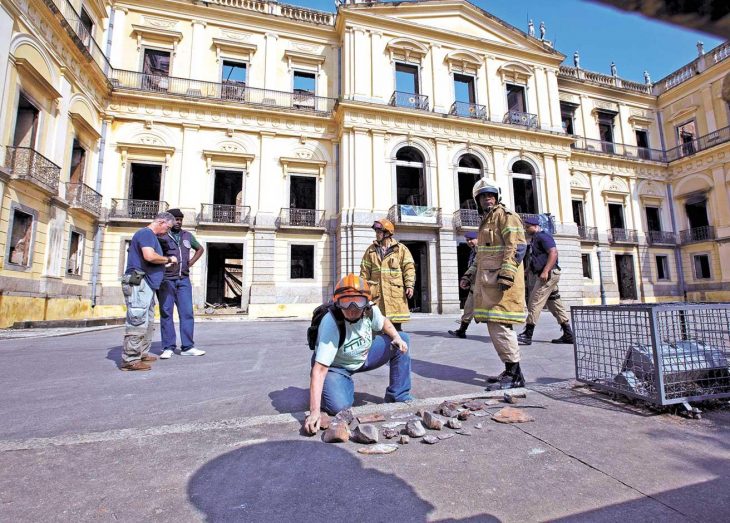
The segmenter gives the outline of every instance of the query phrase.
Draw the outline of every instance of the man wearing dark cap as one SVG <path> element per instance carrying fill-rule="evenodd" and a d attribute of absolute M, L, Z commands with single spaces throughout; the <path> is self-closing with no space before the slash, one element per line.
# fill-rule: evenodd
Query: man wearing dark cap
<path fill-rule="evenodd" d="M 203 356 L 206 352 L 194 347 L 194 320 L 192 296 L 192 287 L 189 276 L 190 269 L 204 253 L 204 249 L 195 238 L 191 232 L 182 229 L 184 215 L 179 208 L 167 211 L 175 217 L 175 224 L 167 233 L 159 237 L 160 243 L 166 256 L 173 256 L 179 260 L 177 264 L 166 267 L 163 281 L 158 292 L 158 297 L 160 304 L 160 314 L 161 334 L 163 351 L 159 359 L 168 359 L 173 355 L 176 348 L 176 337 L 173 314 L 176 305 L 180 322 L 180 333 L 181 339 L 180 354 L 184 356 Z M 190 249 L 195 250 L 191 259 L 190 255 Z"/>
<path fill-rule="evenodd" d="M 541 228 L 538 216 L 529 216 L 524 219 L 526 233 L 531 236 L 531 253 L 529 265 L 527 269 L 531 274 L 531 284 L 528 303 L 528 313 L 525 329 L 518 337 L 519 345 L 531 345 L 534 329 L 543 308 L 547 304 L 548 309 L 559 323 L 563 331 L 563 335 L 559 338 L 552 340 L 553 343 L 561 343 L 572 344 L 574 336 L 569 321 L 568 313 L 560 298 L 558 286 L 561 272 L 558 262 L 558 251 L 553 237 Z"/>
<path fill-rule="evenodd" d="M 473 293 L 474 277 L 475 271 L 469 271 L 476 258 L 477 234 L 474 230 L 465 233 L 464 237 L 468 246 L 470 247 L 471 251 L 468 259 L 467 270 L 460 280 L 460 285 L 464 290 L 468 289 L 468 294 L 464 306 L 460 328 L 456 330 L 448 330 L 449 334 L 463 339 L 466 338 L 466 331 L 472 321 L 474 312 L 474 300 Z"/>

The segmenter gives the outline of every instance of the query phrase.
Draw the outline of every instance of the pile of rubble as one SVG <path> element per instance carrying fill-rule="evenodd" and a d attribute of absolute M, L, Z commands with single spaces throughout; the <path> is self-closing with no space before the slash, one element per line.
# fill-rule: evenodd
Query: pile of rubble
<path fill-rule="evenodd" d="M 350 441 L 366 445 L 358 449 L 359 454 L 388 454 L 398 449 L 400 445 L 409 444 L 412 439 L 420 439 L 423 443 L 432 445 L 456 435 L 471 436 L 472 432 L 467 427 L 470 421 L 486 417 L 500 423 L 519 423 L 535 421 L 524 410 L 503 404 L 516 404 L 522 398 L 526 398 L 526 392 L 507 392 L 501 401 L 494 399 L 471 399 L 464 401 L 445 401 L 432 411 L 422 409 L 414 413 L 402 413 L 391 415 L 388 422 L 383 414 L 368 414 L 355 417 L 351 409 L 343 410 L 332 418 L 325 413 L 321 414 L 320 428 L 323 432 L 322 440 L 327 443 L 340 443 Z M 476 422 L 472 428 L 477 430 L 483 429 L 483 422 Z M 545 408 L 539 405 L 523 405 L 522 408 Z M 392 443 L 379 443 L 381 436 Z M 500 409 L 491 413 L 491 409 Z"/>

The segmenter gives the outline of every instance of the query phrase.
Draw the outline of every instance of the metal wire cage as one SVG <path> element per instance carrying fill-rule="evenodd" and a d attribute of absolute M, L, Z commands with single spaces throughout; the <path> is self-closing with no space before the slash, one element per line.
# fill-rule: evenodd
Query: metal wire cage
<path fill-rule="evenodd" d="M 620 394 L 660 406 L 730 397 L 730 303 L 695 304 L 672 303 L 605 306 L 576 306 L 571 311 L 575 334 L 575 355 L 576 379 L 602 390 Z"/>

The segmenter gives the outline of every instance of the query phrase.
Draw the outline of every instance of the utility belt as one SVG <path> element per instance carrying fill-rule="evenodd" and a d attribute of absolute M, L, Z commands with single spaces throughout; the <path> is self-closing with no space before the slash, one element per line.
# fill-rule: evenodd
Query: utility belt
<path fill-rule="evenodd" d="M 121 277 L 121 284 L 127 284 L 133 286 L 139 286 L 144 278 L 146 273 L 143 270 L 133 269 L 131 273 L 125 274 Z"/>

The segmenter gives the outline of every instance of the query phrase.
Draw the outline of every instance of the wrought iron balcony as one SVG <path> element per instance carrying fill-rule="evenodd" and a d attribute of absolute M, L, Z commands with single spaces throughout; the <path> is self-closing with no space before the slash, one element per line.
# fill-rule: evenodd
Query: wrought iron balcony
<path fill-rule="evenodd" d="M 706 135 L 702 136 L 673 148 L 666 151 L 667 162 L 674 161 L 721 144 L 730 141 L 730 127 L 724 127 Z"/>
<path fill-rule="evenodd" d="M 112 199 L 112 204 L 109 216 L 110 220 L 152 220 L 159 213 L 168 209 L 168 203 L 164 201 L 131 199 Z"/>
<path fill-rule="evenodd" d="M 17 147 L 7 146 L 6 149 L 4 164 L 11 172 L 13 178 L 21 180 L 26 180 L 53 194 L 57 194 L 61 168 L 53 162 L 33 149 L 26 147 Z"/>
<path fill-rule="evenodd" d="M 429 110 L 429 101 L 428 96 L 412 93 L 398 91 L 394 91 L 389 101 L 389 105 L 399 107 L 403 107 L 427 111 Z"/>
<path fill-rule="evenodd" d="M 575 149 L 583 150 L 597 153 L 614 155 L 629 158 L 663 162 L 667 161 L 664 151 L 657 149 L 653 149 L 623 144 L 586 138 L 577 136 L 576 141 L 572 146 Z"/>
<path fill-rule="evenodd" d="M 325 210 L 289 208 L 282 208 L 280 212 L 279 221 L 279 227 L 293 227 L 316 228 L 325 228 Z"/>
<path fill-rule="evenodd" d="M 703 226 L 701 227 L 697 227 L 686 230 L 680 231 L 680 240 L 682 244 L 694 243 L 712 240 L 716 239 L 716 234 L 714 226 Z"/>
<path fill-rule="evenodd" d="M 538 118 L 536 114 L 527 113 L 519 111 L 508 111 L 505 115 L 502 122 L 515 125 L 524 126 L 528 128 L 538 128 Z"/>
<path fill-rule="evenodd" d="M 453 217 L 453 225 L 456 230 L 460 230 L 468 228 L 477 228 L 481 221 L 478 211 L 475 209 L 466 209 L 462 208 L 454 212 Z"/>
<path fill-rule="evenodd" d="M 608 241 L 611 243 L 623 243 L 634 244 L 638 243 L 638 238 L 637 231 L 632 229 L 613 228 L 608 230 Z"/>
<path fill-rule="evenodd" d="M 582 241 L 598 243 L 598 231 L 597 227 L 583 226 L 578 226 L 578 236 Z"/>
<path fill-rule="evenodd" d="M 98 217 L 101 215 L 102 201 L 102 195 L 87 185 L 82 183 L 66 183 L 66 199 L 69 203 L 71 207 L 85 210 Z"/>
<path fill-rule="evenodd" d="M 245 84 L 228 82 L 220 83 L 124 70 L 114 69 L 109 76 L 113 90 L 124 90 L 161 93 L 170 96 L 221 101 L 228 101 L 250 105 L 289 109 L 320 114 L 330 114 L 334 107 L 336 99 L 312 95 L 307 92 L 285 92 L 251 87 Z"/>
<path fill-rule="evenodd" d="M 646 234 L 647 243 L 651 245 L 676 245 L 676 237 L 675 233 L 668 231 L 647 231 Z"/>
<path fill-rule="evenodd" d="M 465 102 L 455 101 L 451 106 L 449 113 L 451 115 L 479 119 L 487 119 L 487 113 L 486 106 Z"/>
<path fill-rule="evenodd" d="M 395 204 L 389 210 L 388 215 L 388 219 L 395 224 L 424 226 L 435 227 L 441 227 L 442 223 L 441 218 L 441 212 L 440 208 L 427 206 L 404 204 Z"/>
<path fill-rule="evenodd" d="M 199 224 L 225 224 L 246 226 L 250 225 L 250 206 L 243 206 L 223 204 L 201 204 L 201 212 L 198 218 Z"/>

